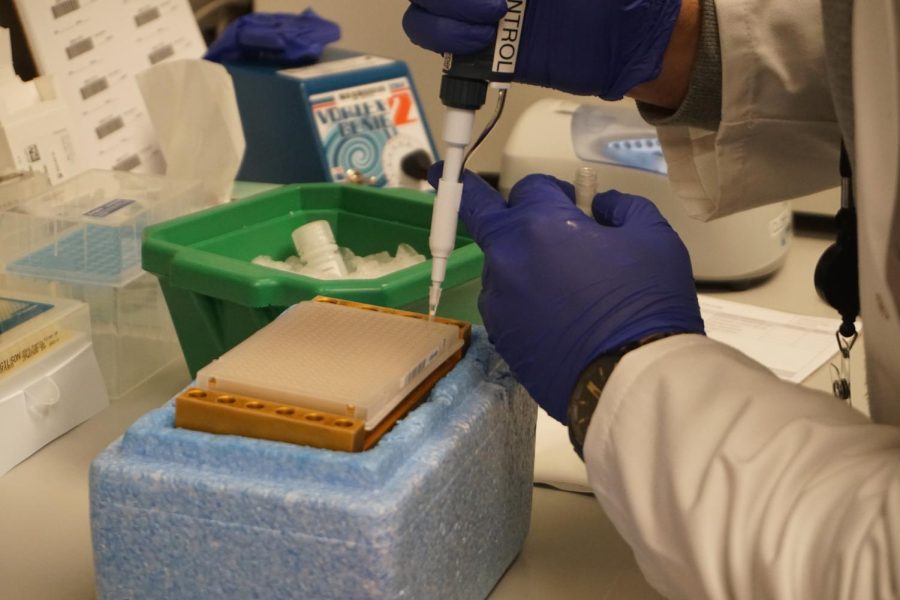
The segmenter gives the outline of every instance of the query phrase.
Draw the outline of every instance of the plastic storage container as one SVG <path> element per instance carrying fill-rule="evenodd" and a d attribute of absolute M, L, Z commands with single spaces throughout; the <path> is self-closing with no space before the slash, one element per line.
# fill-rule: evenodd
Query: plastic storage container
<path fill-rule="evenodd" d="M 146 226 L 210 205 L 212 200 L 205 197 L 198 183 L 173 180 L 164 177 L 107 171 L 90 171 L 32 198 L 24 199 L 0 214 L 0 258 L 6 287 L 31 293 L 81 300 L 90 305 L 94 343 L 110 396 L 118 398 L 179 356 L 177 339 L 156 280 L 142 271 L 140 254 L 142 234 Z"/>
<path fill-rule="evenodd" d="M 4 285 L 18 291 L 71 299 L 81 300 L 90 306 L 94 351 L 101 366 L 110 398 L 119 398 L 179 357 L 180 350 L 176 333 L 157 280 L 154 276 L 139 270 L 133 278 L 115 286 L 77 284 L 34 277 L 23 277 L 7 274 Z"/>
<path fill-rule="evenodd" d="M 419 252 L 427 255 L 433 195 L 401 189 L 384 189 L 335 184 L 305 184 L 288 186 L 240 202 L 214 208 L 146 229 L 143 250 L 144 269 L 158 276 L 188 364 L 192 374 L 264 326 L 288 306 L 322 295 L 396 308 L 418 303 L 427 296 L 431 267 L 430 261 L 376 279 L 320 280 L 252 264 L 253 258 L 264 254 L 281 261 L 295 252 L 291 235 L 301 224 L 322 219 L 329 221 L 338 244 L 360 255 L 394 250 L 401 241 L 410 244 Z M 457 236 L 457 248 L 450 258 L 445 287 L 452 287 L 479 277 L 484 256 L 467 234 Z"/>
<path fill-rule="evenodd" d="M 23 198 L 27 198 L 32 197 L 44 192 L 50 188 L 50 182 L 48 177 L 45 173 L 31 171 L 10 176 L 0 177 L 0 211 L 4 211 L 13 207 Z"/>
<path fill-rule="evenodd" d="M 84 303 L 61 299 L 27 295 L 7 290 L 0 290 L 0 476 L 52 440 L 94 415 L 109 404 L 101 373 L 92 349 L 88 308 Z"/>

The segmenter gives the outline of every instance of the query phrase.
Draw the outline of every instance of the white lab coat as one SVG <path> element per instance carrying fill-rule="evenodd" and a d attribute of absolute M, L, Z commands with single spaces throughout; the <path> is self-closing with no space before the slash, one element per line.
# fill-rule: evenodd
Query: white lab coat
<path fill-rule="evenodd" d="M 585 440 L 585 460 L 591 485 L 606 512 L 632 547 L 646 578 L 669 598 L 900 598 L 900 378 L 900 321 L 885 282 L 885 260 L 893 203 L 897 202 L 898 126 L 883 119 L 898 117 L 896 62 L 883 61 L 882 68 L 895 69 L 893 81 L 884 74 L 869 77 L 866 86 L 881 85 L 880 97 L 857 95 L 857 169 L 862 309 L 871 413 L 877 425 L 828 395 L 785 383 L 742 354 L 702 336 L 674 336 L 629 353 L 617 367 L 601 399 Z M 720 0 L 717 5 L 723 60 L 723 119 L 718 133 L 673 127 L 660 130 L 673 181 L 696 215 L 709 217 L 835 185 L 838 136 L 825 73 L 819 0 Z M 897 0 L 857 1 L 855 23 L 885 23 L 897 29 Z M 861 123 L 860 110 L 881 113 L 874 125 Z M 883 44 L 874 54 L 898 50 Z M 861 5 L 874 12 L 860 16 Z M 867 77 L 856 76 L 858 88 Z"/>

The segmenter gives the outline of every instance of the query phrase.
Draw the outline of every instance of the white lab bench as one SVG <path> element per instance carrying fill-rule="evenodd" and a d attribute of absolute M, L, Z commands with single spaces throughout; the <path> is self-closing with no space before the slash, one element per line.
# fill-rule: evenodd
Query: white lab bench
<path fill-rule="evenodd" d="M 190 381 L 184 361 L 177 361 L 94 418 L 54 441 L 0 479 L 0 597 L 5 600 L 82 599 L 95 597 L 88 503 L 88 469 L 93 458 L 126 430 L 136 418 L 163 404 Z M 566 598 L 605 598 L 630 599 L 660 598 L 643 579 L 628 548 L 592 496 L 534 487 L 531 529 L 523 550 L 492 593 L 491 599 Z M 829 241 L 815 235 L 798 235 L 784 267 L 773 277 L 759 286 L 743 291 L 716 292 L 712 295 L 740 302 L 809 315 L 833 317 L 835 313 L 816 297 L 812 284 L 814 265 Z M 824 390 L 831 389 L 826 366 L 809 378 L 805 384 Z M 853 354 L 853 372 L 857 378 L 864 374 L 862 349 Z"/>

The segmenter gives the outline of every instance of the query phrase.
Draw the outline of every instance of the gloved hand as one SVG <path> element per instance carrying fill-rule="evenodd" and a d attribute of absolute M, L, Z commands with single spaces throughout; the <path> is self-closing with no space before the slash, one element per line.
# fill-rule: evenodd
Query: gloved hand
<path fill-rule="evenodd" d="M 318 59 L 325 46 L 340 39 L 340 27 L 335 23 L 319 17 L 311 8 L 299 14 L 277 13 L 252 13 L 241 17 L 231 24 L 208 49 L 205 58 L 214 62 L 225 63 L 241 61 L 252 61 L 290 66 L 310 63 Z"/>
<path fill-rule="evenodd" d="M 566 424 L 567 405 L 580 373 L 598 356 L 657 333 L 704 332 L 688 254 L 679 237 L 649 200 L 613 191 L 597 194 L 593 202 L 593 220 L 574 205 L 574 186 L 548 176 L 532 175 L 519 182 L 510 192 L 509 205 L 481 179 L 467 171 L 459 217 L 486 255 L 479 308 L 492 343 L 533 398 L 554 418 Z M 442 167 L 440 163 L 429 173 L 433 185 Z"/>
<path fill-rule="evenodd" d="M 575 94 L 596 95 L 608 100 L 618 100 L 635 86 L 654 79 L 659 75 L 663 58 L 681 7 L 681 0 L 528 0 L 516 71 L 516 81 L 550 87 Z M 495 41 L 497 23 L 507 12 L 507 0 L 412 0 L 403 20 L 404 29 L 413 42 L 429 50 L 472 55 Z"/>

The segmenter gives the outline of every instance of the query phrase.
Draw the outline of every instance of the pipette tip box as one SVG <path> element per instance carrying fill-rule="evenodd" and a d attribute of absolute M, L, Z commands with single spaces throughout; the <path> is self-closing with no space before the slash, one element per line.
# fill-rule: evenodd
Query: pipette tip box
<path fill-rule="evenodd" d="M 467 355 L 433 389 L 429 399 L 404 418 L 368 452 L 350 453 L 175 428 L 173 403 L 144 416 L 95 460 L 91 469 L 91 514 L 97 588 L 100 597 L 215 598 L 286 597 L 323 598 L 475 598 L 487 596 L 523 546 L 530 520 L 536 407 L 525 391 L 516 383 L 480 328 L 473 328 Z"/>
<path fill-rule="evenodd" d="M 85 301 L 90 307 L 95 350 L 111 397 L 121 397 L 178 357 L 180 347 L 157 280 L 141 269 L 141 243 L 144 227 L 211 205 L 213 200 L 203 192 L 199 182 L 177 180 L 160 176 L 96 170 L 86 172 L 32 197 L 24 197 L 0 210 L 0 264 L 5 286 L 22 292 Z"/>

